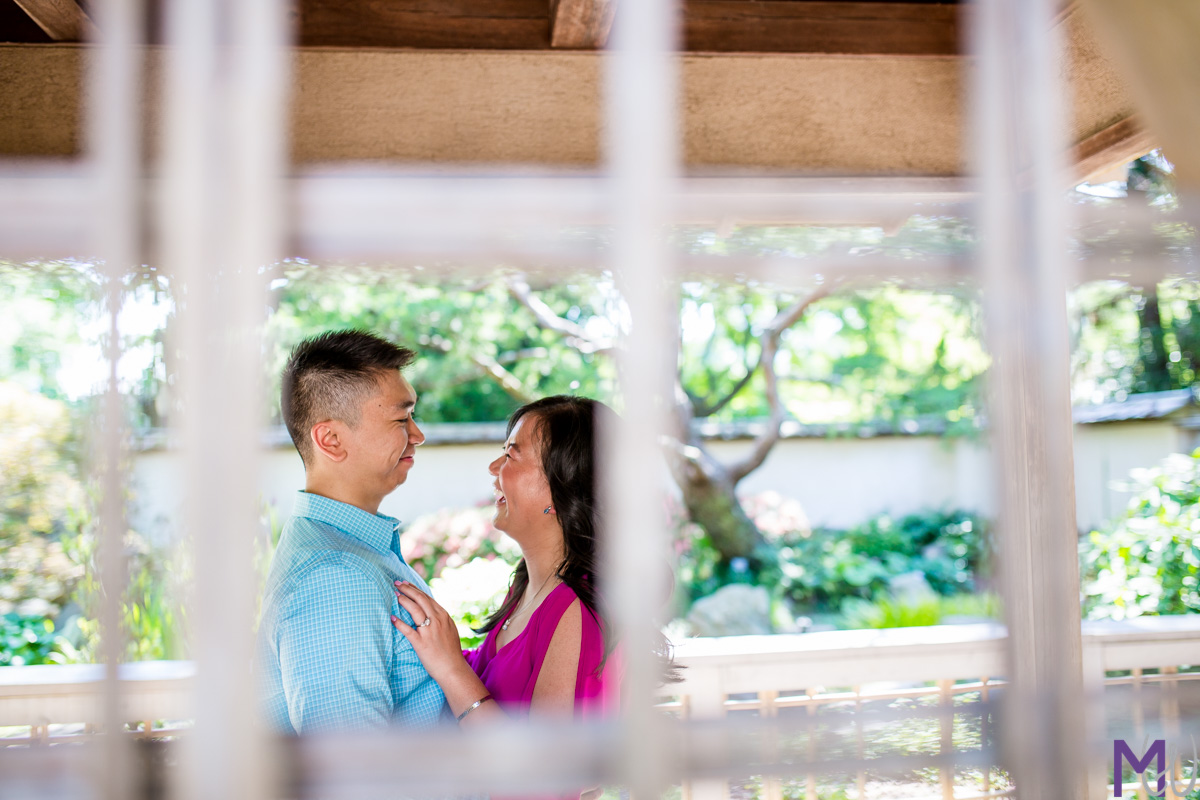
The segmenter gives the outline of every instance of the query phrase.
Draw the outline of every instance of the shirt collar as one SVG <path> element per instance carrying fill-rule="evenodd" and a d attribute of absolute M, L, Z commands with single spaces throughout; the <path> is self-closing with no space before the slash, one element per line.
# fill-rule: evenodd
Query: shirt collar
<path fill-rule="evenodd" d="M 360 540 L 374 549 L 384 553 L 393 551 L 392 544 L 398 540 L 399 520 L 382 514 L 372 514 L 352 505 L 303 491 L 298 491 L 293 511 L 294 515 L 330 525 L 352 537 Z"/>

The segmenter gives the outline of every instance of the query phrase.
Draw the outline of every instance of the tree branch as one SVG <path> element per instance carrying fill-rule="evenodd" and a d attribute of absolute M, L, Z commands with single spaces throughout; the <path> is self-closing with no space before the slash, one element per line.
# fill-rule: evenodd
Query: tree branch
<path fill-rule="evenodd" d="M 777 378 L 782 383 L 800 383 L 819 384 L 831 387 L 838 387 L 844 385 L 844 381 L 843 376 L 838 375 L 826 376 L 784 375 Z"/>
<path fill-rule="evenodd" d="M 749 474 L 762 465 L 770 451 L 779 440 L 784 411 L 779 389 L 779 382 L 774 363 L 783 333 L 799 321 L 812 304 L 829 295 L 833 288 L 833 284 L 825 284 L 807 296 L 797 301 L 787 308 L 780 311 L 767 326 L 762 337 L 762 349 L 756 369 L 762 369 L 766 385 L 766 393 L 769 409 L 769 423 L 764 431 L 755 439 L 751 453 L 745 458 L 730 465 L 729 472 L 735 485 Z"/>
<path fill-rule="evenodd" d="M 502 355 L 499 361 L 478 353 L 469 353 L 469 359 L 483 369 L 486 376 L 496 381 L 507 394 L 522 403 L 530 402 L 535 398 L 527 393 L 521 381 L 504 367 L 502 363 L 510 363 L 517 360 L 522 356 L 531 353 L 528 349 Z M 446 339 L 437 342 L 431 341 L 425 345 L 439 350 L 444 353 L 450 353 L 454 348 L 453 341 Z M 461 383 L 475 378 L 467 378 L 456 381 L 450 385 Z"/>
<path fill-rule="evenodd" d="M 706 417 L 718 412 L 724 407 L 749 384 L 758 367 L 758 363 L 747 366 L 745 374 L 725 396 L 713 404 L 706 403 L 696 408 L 695 417 Z"/>
<path fill-rule="evenodd" d="M 508 365 L 529 358 L 547 358 L 549 354 L 549 350 L 544 347 L 533 347 L 531 348 L 525 348 L 500 354 L 496 360 L 500 365 Z"/>
<path fill-rule="evenodd" d="M 722 409 L 748 385 L 757 367 L 757 360 L 752 361 L 748 360 L 744 366 L 744 375 L 724 397 L 714 403 L 710 403 L 706 397 L 702 405 L 698 397 L 694 403 L 695 415 L 699 417 L 705 417 L 717 413 Z M 754 338 L 750 325 L 748 323 L 742 332 L 741 348 L 743 352 L 748 354 L 750 345 Z M 716 339 L 715 331 L 713 336 L 709 338 L 705 352 L 706 357 Z M 716 385 L 716 380 L 711 370 L 706 370 L 710 377 L 710 385 Z M 743 294 L 743 306 L 749 302 L 748 295 Z"/>
<path fill-rule="evenodd" d="M 506 393 L 521 403 L 531 402 L 534 398 L 526 392 L 522 382 L 495 360 L 480 354 L 472 354 L 471 357 L 474 362 L 484 369 L 489 376 L 496 380 Z"/>
<path fill-rule="evenodd" d="M 510 295 L 528 309 L 534 316 L 539 326 L 563 336 L 567 344 L 583 353 L 602 353 L 612 349 L 613 343 L 609 341 L 598 341 L 590 337 L 581 326 L 556 314 L 551 307 L 534 294 L 527 281 L 520 275 L 505 278 L 505 283 Z"/>

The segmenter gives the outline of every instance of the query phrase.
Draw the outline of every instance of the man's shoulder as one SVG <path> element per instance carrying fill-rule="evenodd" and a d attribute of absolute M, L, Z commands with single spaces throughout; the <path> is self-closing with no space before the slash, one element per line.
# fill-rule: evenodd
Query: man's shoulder
<path fill-rule="evenodd" d="M 292 516 L 285 525 L 271 570 L 266 595 L 278 605 L 293 594 L 315 590 L 342 591 L 358 588 L 378 591 L 389 597 L 388 577 L 376 554 L 333 526 L 310 518 Z"/>
<path fill-rule="evenodd" d="M 291 516 L 284 525 L 275 557 L 281 569 L 294 570 L 309 562 L 342 563 L 349 565 L 363 565 L 364 569 L 379 563 L 381 555 L 334 525 L 307 517 Z"/>

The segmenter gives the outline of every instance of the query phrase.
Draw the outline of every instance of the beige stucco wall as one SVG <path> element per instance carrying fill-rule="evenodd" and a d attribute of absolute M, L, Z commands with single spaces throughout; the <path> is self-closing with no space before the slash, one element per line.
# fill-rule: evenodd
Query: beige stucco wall
<path fill-rule="evenodd" d="M 927 509 L 963 508 L 989 513 L 993 506 L 990 495 L 988 455 L 981 443 L 960 439 L 943 439 L 932 436 L 888 436 L 871 438 L 786 439 L 774 448 L 763 466 L 745 479 L 739 488 L 748 493 L 773 490 L 800 500 L 813 524 L 843 527 L 856 524 L 870 516 L 885 512 L 900 514 Z M 730 461 L 748 448 L 748 443 L 716 442 L 711 449 Z"/>
<path fill-rule="evenodd" d="M 1154 420 L 1075 426 L 1075 444 L 1077 485 L 1076 490 L 1080 527 L 1095 528 L 1124 511 L 1132 494 L 1127 489 L 1131 470 L 1153 466 L 1171 452 L 1190 452 L 1189 437 L 1169 421 Z"/>
<path fill-rule="evenodd" d="M 582 52 L 459 51 L 307 48 L 295 50 L 291 139 L 295 162 L 383 160 L 401 162 L 597 165 L 602 158 L 603 54 Z M 682 152 L 691 167 L 763 167 L 843 174 L 957 175 L 965 172 L 963 98 L 968 88 L 967 59 L 951 56 L 915 57 L 778 54 L 685 54 L 680 58 Z M 76 45 L 0 45 L 0 155 L 72 156 L 82 148 L 81 88 L 87 47 Z M 1075 98 L 1068 126 L 1073 140 L 1080 140 L 1131 113 L 1129 95 L 1073 10 L 1061 26 L 1067 46 L 1063 67 Z M 149 50 L 146 61 L 148 96 L 157 98 L 163 64 L 162 50 Z M 161 110 L 155 100 L 148 102 L 148 138 L 155 142 L 161 129 Z"/>

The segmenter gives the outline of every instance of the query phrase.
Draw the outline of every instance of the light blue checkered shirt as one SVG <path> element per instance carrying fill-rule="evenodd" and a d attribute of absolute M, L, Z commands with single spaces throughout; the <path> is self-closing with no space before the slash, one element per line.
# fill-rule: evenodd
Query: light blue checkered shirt
<path fill-rule="evenodd" d="M 408 641 L 390 624 L 391 613 L 412 624 L 411 616 L 396 603 L 392 581 L 406 579 L 428 592 L 427 584 L 401 558 L 397 520 L 317 495 L 299 491 L 292 517 L 285 523 L 266 584 L 259 632 L 256 669 L 267 721 L 284 733 L 356 729 L 395 724 L 427 728 L 451 718 L 442 691 L 424 669 Z"/>

